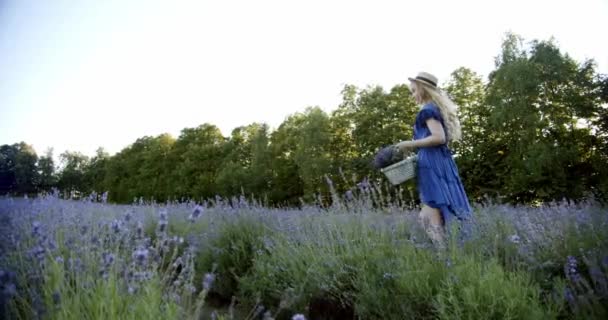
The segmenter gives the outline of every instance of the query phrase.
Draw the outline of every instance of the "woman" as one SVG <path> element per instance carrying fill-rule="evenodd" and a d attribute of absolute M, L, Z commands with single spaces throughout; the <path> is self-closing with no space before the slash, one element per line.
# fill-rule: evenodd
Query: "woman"
<path fill-rule="evenodd" d="M 417 103 L 421 104 L 421 109 L 417 115 L 414 126 L 414 141 L 403 141 L 395 144 L 402 152 L 411 149 L 416 151 L 418 156 L 417 169 L 417 184 L 422 204 L 420 219 L 431 239 L 441 248 L 445 244 L 444 233 L 450 222 L 455 218 L 462 222 L 468 221 L 472 214 L 467 195 L 462 184 L 457 167 L 447 144 L 451 141 L 456 141 L 461 138 L 460 123 L 457 116 L 456 106 L 445 93 L 437 87 L 437 78 L 431 74 L 422 71 L 414 78 L 409 78 L 411 91 Z"/>

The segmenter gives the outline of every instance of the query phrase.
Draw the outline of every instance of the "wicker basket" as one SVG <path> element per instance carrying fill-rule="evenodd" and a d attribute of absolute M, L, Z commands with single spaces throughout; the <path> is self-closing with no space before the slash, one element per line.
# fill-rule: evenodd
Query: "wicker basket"
<path fill-rule="evenodd" d="M 384 174 L 393 185 L 397 185 L 402 183 L 415 177 L 416 175 L 417 155 L 413 155 L 408 157 L 403 160 L 381 169 L 380 171 Z"/>

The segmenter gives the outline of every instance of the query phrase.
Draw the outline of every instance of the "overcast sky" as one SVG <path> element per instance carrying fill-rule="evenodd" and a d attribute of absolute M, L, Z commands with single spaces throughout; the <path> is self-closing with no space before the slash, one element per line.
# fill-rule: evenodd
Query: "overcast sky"
<path fill-rule="evenodd" d="M 486 78 L 493 65 L 506 31 L 516 32 L 527 40 L 555 38 L 561 49 L 577 60 L 596 59 L 600 73 L 608 73 L 608 0 L 550 1 L 513 0 L 507 1 L 361 1 L 309 0 L 305 1 L 227 0 L 216 1 L 42 0 L 0 0 L 0 145 L 23 141 L 33 145 L 40 156 L 49 147 L 54 147 L 56 157 L 65 150 L 78 151 L 91 156 L 100 145 L 113 154 L 141 137 L 170 133 L 177 139 L 181 129 L 207 123 L 216 124 L 227 137 L 233 128 L 255 122 L 267 122 L 273 130 L 289 115 L 316 105 L 329 112 L 341 102 L 340 91 L 345 84 L 380 85 L 387 90 L 422 70 L 436 74 L 442 83 L 457 67 L 466 66 Z"/>

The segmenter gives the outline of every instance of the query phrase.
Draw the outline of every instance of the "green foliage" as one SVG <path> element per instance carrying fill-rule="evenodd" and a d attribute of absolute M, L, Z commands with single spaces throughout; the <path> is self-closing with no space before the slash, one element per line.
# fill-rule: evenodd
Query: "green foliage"
<path fill-rule="evenodd" d="M 321 188 L 326 186 L 322 176 L 330 171 L 331 152 L 329 128 L 330 130 L 330 124 L 328 115 L 319 108 L 307 108 L 302 117 L 300 126 L 296 136 L 294 155 L 295 164 L 298 168 L 298 173 L 303 182 L 304 194 L 310 200 L 314 199 L 314 194 L 319 192 Z"/>
<path fill-rule="evenodd" d="M 496 70 L 491 74 L 487 92 L 487 103 L 491 109 L 489 128 L 494 139 L 478 147 L 478 152 L 500 148 L 504 155 L 499 162 L 505 164 L 495 168 L 495 179 L 488 176 L 488 180 L 500 181 L 504 184 L 500 193 L 510 201 L 528 203 L 535 200 L 546 201 L 563 198 L 580 199 L 597 184 L 584 173 L 593 170 L 593 165 L 590 161 L 592 148 L 592 127 L 579 125 L 581 121 L 589 121 L 601 108 L 600 83 L 592 70 L 592 65 L 589 61 L 579 65 L 567 55 L 562 54 L 555 44 L 550 41 L 533 41 L 529 50 L 525 50 L 512 37 L 507 39 L 503 48 L 502 59 Z"/>
<path fill-rule="evenodd" d="M 53 148 L 47 150 L 46 154 L 38 159 L 37 167 L 39 174 L 40 179 L 39 184 L 39 189 L 43 191 L 49 191 L 57 185 L 58 178 L 55 172 L 55 166 L 53 158 Z M 98 179 L 97 181 L 102 181 Z"/>
<path fill-rule="evenodd" d="M 362 266 L 355 283 L 356 287 L 356 306 L 357 314 L 366 319 L 435 319 L 436 313 L 433 304 L 433 299 L 438 293 L 445 278 L 446 268 L 442 261 L 433 256 L 431 252 L 416 250 L 412 245 L 406 245 L 395 247 L 392 243 L 385 242 L 375 248 L 367 254 L 362 262 Z"/>
<path fill-rule="evenodd" d="M 472 258 L 464 258 L 454 263 L 439 293 L 435 299 L 438 319 L 556 319 L 556 314 L 552 306 L 542 306 L 540 300 L 540 289 L 532 283 L 527 275 L 522 272 L 505 272 L 495 260 L 486 261 L 482 262 Z"/>
<path fill-rule="evenodd" d="M 0 193 L 14 192 L 20 194 L 34 193 L 38 187 L 39 181 L 39 173 L 37 167 L 38 157 L 33 147 L 23 142 L 11 145 L 4 145 L 0 147 Z"/>
<path fill-rule="evenodd" d="M 53 319 L 179 319 L 179 307 L 175 302 L 164 299 L 162 293 L 162 284 L 157 275 L 140 288 L 137 295 L 129 294 L 125 288 L 121 287 L 117 272 L 113 272 L 107 279 L 94 280 L 83 277 L 74 281 L 88 281 L 93 283 L 87 288 L 71 285 L 67 274 L 62 264 L 52 261 L 46 273 L 44 291 L 42 292 L 45 305 L 49 307 L 47 318 Z"/>
<path fill-rule="evenodd" d="M 90 161 L 88 157 L 79 152 L 74 152 L 66 151 L 60 155 L 61 166 L 58 184 L 59 188 L 69 193 L 77 191 L 81 191 L 83 192 L 90 191 L 86 184 L 85 173 Z"/>
<path fill-rule="evenodd" d="M 249 273 L 254 262 L 254 258 L 258 251 L 263 249 L 263 240 L 271 235 L 271 230 L 261 221 L 245 215 L 243 216 L 228 218 L 226 220 L 214 222 L 221 224 L 217 227 L 217 235 L 210 238 L 201 251 L 197 255 L 195 259 L 195 270 L 196 272 L 195 283 L 201 283 L 205 272 L 211 270 L 215 270 L 217 281 L 217 285 L 213 287 L 212 293 L 218 295 L 222 298 L 228 300 L 239 290 L 239 279 Z"/>

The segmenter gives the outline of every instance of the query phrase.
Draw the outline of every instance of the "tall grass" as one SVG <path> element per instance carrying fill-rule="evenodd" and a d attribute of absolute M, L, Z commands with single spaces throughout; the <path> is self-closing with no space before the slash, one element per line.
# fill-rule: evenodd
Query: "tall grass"
<path fill-rule="evenodd" d="M 458 240 L 454 229 L 447 250 L 436 250 L 417 222 L 417 211 L 383 197 L 381 190 L 370 188 L 347 200 L 335 195 L 331 207 L 305 206 L 301 209 L 271 209 L 248 203 L 242 199 L 160 204 L 153 203 L 122 206 L 103 203 L 65 201 L 49 196 L 32 199 L 2 198 L 0 203 L 0 311 L 5 318 L 38 319 L 290 319 L 296 315 L 313 319 L 608 319 L 608 210 L 592 202 L 575 204 L 555 203 L 533 208 L 492 204 L 476 205 L 472 230 L 464 242 Z"/>

